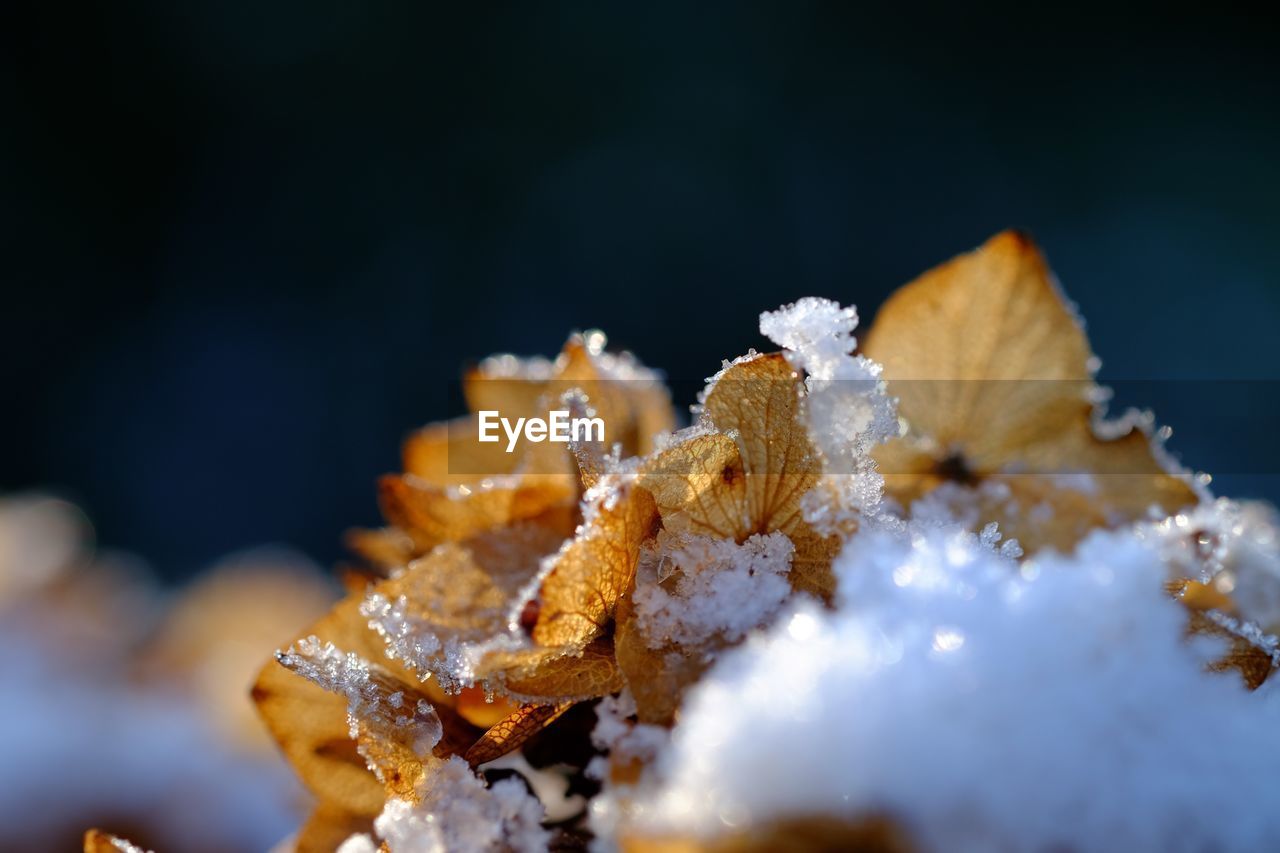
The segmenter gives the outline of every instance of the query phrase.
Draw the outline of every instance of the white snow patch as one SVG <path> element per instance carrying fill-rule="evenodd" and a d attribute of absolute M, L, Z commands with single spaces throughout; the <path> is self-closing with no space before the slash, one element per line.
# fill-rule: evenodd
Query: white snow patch
<path fill-rule="evenodd" d="M 416 788 L 417 803 L 395 798 L 389 799 L 374 823 L 375 831 L 393 853 L 465 853 L 500 850 L 516 853 L 533 853 L 547 849 L 551 834 L 541 826 L 543 810 L 537 799 L 529 795 L 523 783 L 514 778 L 502 779 L 488 788 L 460 757 L 454 756 L 424 778 Z"/>
<path fill-rule="evenodd" d="M 648 645 L 655 650 L 671 643 L 695 647 L 716 636 L 735 643 L 753 629 L 765 624 L 781 607 L 792 591 L 787 578 L 794 552 L 793 542 L 782 532 L 752 535 L 740 545 L 730 540 L 701 536 L 677 537 L 661 530 L 654 543 L 643 552 L 632 599 Z"/>
<path fill-rule="evenodd" d="M 635 829 L 713 835 L 729 822 L 746 827 L 784 816 L 889 814 L 927 850 L 1050 849 L 1246 850 L 1267 848 L 1280 836 L 1280 815 L 1271 802 L 1280 742 L 1276 700 L 1248 693 L 1237 678 L 1204 671 L 1226 645 L 1216 638 L 1186 638 L 1184 608 L 1161 593 L 1167 569 L 1158 546 L 1134 532 L 1097 532 L 1083 541 L 1074 558 L 1045 554 L 1019 566 L 966 533 L 913 526 L 858 533 L 836 563 L 839 585 L 835 612 L 804 603 L 766 636 L 758 635 L 724 658 L 689 695 L 679 724 L 629 814 Z"/>

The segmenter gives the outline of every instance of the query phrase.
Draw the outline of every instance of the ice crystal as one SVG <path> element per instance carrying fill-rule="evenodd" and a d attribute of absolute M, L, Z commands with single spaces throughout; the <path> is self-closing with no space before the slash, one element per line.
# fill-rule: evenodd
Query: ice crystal
<path fill-rule="evenodd" d="M 805 517 L 823 532 L 834 532 L 847 527 L 851 519 L 878 512 L 883 489 L 883 479 L 868 454 L 874 446 L 897 435 L 898 424 L 894 401 L 888 396 L 879 365 L 861 356 L 852 355 L 857 342 L 852 333 L 859 321 L 855 308 L 842 308 L 833 301 L 810 297 L 760 316 L 760 331 L 784 349 L 791 363 L 807 373 L 805 407 L 810 436 L 824 460 L 824 488 L 810 493 L 804 500 Z"/>
<path fill-rule="evenodd" d="M 513 853 L 535 853 L 546 850 L 551 835 L 541 826 L 543 811 L 537 800 L 530 796 L 522 783 L 515 779 L 500 780 L 488 788 L 460 758 L 450 759 L 417 787 L 415 800 L 391 798 L 374 822 L 375 831 L 391 853 L 456 853 L 460 851 L 509 851 Z M 360 853 L 377 849 L 372 839 L 362 835 L 347 840 L 341 849 L 346 853 Z"/>
<path fill-rule="evenodd" d="M 734 643 L 773 616 L 792 592 L 786 577 L 795 548 L 790 539 L 780 532 L 753 535 L 741 544 L 705 536 L 675 537 L 660 531 L 651 549 L 642 556 L 632 599 L 650 647 L 656 649 L 673 642 L 696 647 L 715 636 Z"/>
<path fill-rule="evenodd" d="M 313 636 L 302 639 L 277 657 L 281 664 L 329 691 L 347 698 L 351 738 L 361 740 L 361 749 L 375 773 L 380 773 L 384 762 L 379 754 L 370 754 L 370 741 L 379 751 L 384 744 L 402 745 L 416 758 L 427 758 L 442 736 L 444 728 L 432 705 L 420 696 L 409 696 L 374 665 L 351 652 L 344 653 L 331 643 L 322 643 Z"/>

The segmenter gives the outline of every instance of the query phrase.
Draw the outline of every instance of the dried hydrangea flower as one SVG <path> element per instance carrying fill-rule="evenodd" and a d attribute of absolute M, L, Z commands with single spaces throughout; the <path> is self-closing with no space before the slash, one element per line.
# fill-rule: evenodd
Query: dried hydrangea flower
<path fill-rule="evenodd" d="M 630 358 L 604 354 L 598 335 L 574 336 L 555 361 L 493 357 L 466 377 L 471 416 L 420 431 L 405 444 L 405 473 L 382 480 L 387 530 L 357 533 L 353 542 L 375 569 L 288 651 L 264 668 L 254 693 L 267 724 L 320 802 L 298 841 L 321 846 L 347 834 L 342 850 L 540 849 L 551 842 L 537 802 L 512 778 L 488 785 L 476 771 L 511 751 L 565 758 L 566 772 L 601 784 L 588 809 L 600 845 L 639 851 L 937 847 L 950 831 L 960 842 L 1049 847 L 1099 841 L 1090 825 L 1058 838 L 1026 795 L 1027 754 L 1058 762 L 1052 795 L 1072 801 L 1107 769 L 1108 740 L 1188 690 L 1198 704 L 1133 736 L 1154 769 L 1163 737 L 1215 708 L 1259 731 L 1261 699 L 1205 669 L 1238 669 L 1255 688 L 1280 659 L 1268 619 L 1280 611 L 1280 551 L 1261 521 L 1250 539 L 1223 504 L 1186 510 L 1202 498 L 1141 421 L 1101 424 L 1089 343 L 1035 248 L 1008 233 L 912 282 L 887 302 L 858 356 L 855 310 L 812 298 L 761 315 L 761 331 L 783 349 L 726 362 L 701 395 L 692 426 L 674 434 L 666 390 Z M 477 441 L 479 411 L 538 417 L 560 407 L 605 420 L 607 443 L 526 444 L 516 453 Z M 1010 720 L 1025 703 L 1064 731 L 1083 696 L 1098 706 L 1079 721 L 1084 766 L 1071 776 L 1072 750 L 1037 741 L 1038 719 Z M 1252 775 L 1260 765 L 1234 742 L 1222 763 L 1202 749 L 1184 756 L 1213 797 L 1221 796 L 1224 766 Z M 1004 763 L 990 780 L 936 757 L 987 745 Z M 1253 837 L 1268 820 L 1233 804 L 1236 837 L 1198 823 L 1201 840 Z M 1167 823 L 1115 819 L 1119 838 L 1150 843 Z M 1169 790 L 1150 810 L 1163 819 L 1182 794 Z M 761 782 L 774 767 L 791 780 L 782 792 Z M 978 807 L 968 824 L 955 805 L 971 792 Z M 588 739 L 579 711 L 594 700 L 595 728 Z M 1192 613 L 1172 604 L 1157 577 L 1162 575 Z M 914 764 L 935 768 L 939 779 L 911 775 Z M 928 761 L 910 752 L 920 742 L 934 745 Z M 1183 533 L 1209 544 L 1187 553 Z M 1131 689 L 1149 676 L 1150 696 Z M 938 793 L 915 802 L 912 789 Z"/>

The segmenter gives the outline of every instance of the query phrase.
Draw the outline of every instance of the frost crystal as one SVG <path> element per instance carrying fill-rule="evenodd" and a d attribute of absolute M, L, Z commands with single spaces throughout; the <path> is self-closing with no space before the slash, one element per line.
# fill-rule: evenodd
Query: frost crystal
<path fill-rule="evenodd" d="M 715 834 L 728 822 L 759 826 L 777 818 L 818 813 L 855 819 L 875 814 L 892 814 L 924 849 L 967 850 L 1008 849 L 1262 849 L 1280 834 L 1280 813 L 1269 806 L 1280 745 L 1274 706 L 1204 666 L 1223 650 L 1221 639 L 1186 638 L 1186 613 L 1160 591 L 1167 570 L 1158 545 L 1134 532 L 1095 532 L 1068 558 L 1045 553 L 1019 567 L 967 534 L 913 525 L 895 532 L 863 530 L 836 561 L 839 583 L 835 612 L 804 604 L 769 634 L 727 654 L 687 698 L 685 711 L 629 819 L 640 831 Z"/>
<path fill-rule="evenodd" d="M 478 567 L 471 552 L 450 542 L 437 547 L 427 557 L 412 563 L 392 581 L 404 593 L 396 596 L 371 591 L 359 610 L 386 645 L 386 655 L 417 671 L 422 681 L 434 675 L 444 690 L 454 692 L 475 683 L 475 666 L 487 651 L 499 647 L 519 647 L 524 639 L 508 631 L 517 602 L 526 601 L 527 563 L 537 567 L 537 555 L 527 555 L 523 560 L 510 560 L 490 543 L 490 564 L 515 564 L 513 571 L 487 572 Z"/>
<path fill-rule="evenodd" d="M 853 333 L 859 322 L 856 307 L 841 308 L 835 301 L 814 297 L 808 297 L 774 311 L 762 313 L 760 317 L 760 332 L 779 346 L 794 354 L 795 363 L 811 375 L 828 380 L 847 369 L 848 355 L 857 347 Z"/>
<path fill-rule="evenodd" d="M 533 853 L 547 850 L 550 835 L 541 825 L 543 809 L 518 779 L 504 779 L 487 788 L 462 759 L 455 756 L 426 776 L 416 789 L 417 802 L 394 798 L 389 799 L 374 823 L 376 834 L 384 840 L 391 853 L 453 853 L 457 851 L 511 851 L 515 853 Z"/>
<path fill-rule="evenodd" d="M 824 459 L 825 474 L 821 488 L 811 491 L 803 501 L 806 519 L 824 533 L 836 532 L 848 526 L 849 519 L 878 513 L 884 481 L 868 454 L 874 446 L 897 435 L 898 427 L 895 404 L 886 392 L 879 365 L 861 356 L 851 355 L 857 343 L 852 333 L 859 322 L 855 308 L 842 308 L 833 301 L 810 297 L 760 316 L 760 331 L 784 349 L 790 362 L 807 373 L 805 402 L 810 437 Z"/>
<path fill-rule="evenodd" d="M 680 539 L 660 531 L 653 547 L 641 556 L 633 600 L 649 646 L 656 649 L 673 642 L 694 647 L 716 636 L 733 643 L 774 615 L 792 591 L 787 579 L 794 550 L 793 542 L 782 532 L 751 536 L 740 545 L 731 541 L 696 535 Z"/>
<path fill-rule="evenodd" d="M 343 653 L 331 643 L 322 643 L 313 635 L 301 640 L 288 650 L 277 655 L 281 664 L 331 692 L 347 698 L 351 737 L 360 741 L 360 749 L 373 771 L 380 776 L 385 764 L 382 752 L 386 745 L 402 747 L 418 758 L 427 758 L 444 733 L 441 722 L 432 706 L 421 696 L 408 696 L 381 670 L 354 653 Z"/>
<path fill-rule="evenodd" d="M 1232 595 L 1243 618 L 1272 633 L 1280 632 L 1280 522 L 1274 509 L 1262 503 L 1242 503 L 1226 499 L 1220 500 L 1139 528 L 1140 534 L 1155 541 L 1171 570 L 1171 579 L 1186 578 L 1211 585 L 1219 593 Z"/>

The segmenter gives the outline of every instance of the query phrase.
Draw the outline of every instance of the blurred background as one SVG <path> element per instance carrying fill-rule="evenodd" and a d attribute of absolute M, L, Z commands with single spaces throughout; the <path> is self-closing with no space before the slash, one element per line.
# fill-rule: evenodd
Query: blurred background
<path fill-rule="evenodd" d="M 0 506 L 0 614 L 5 730 L 23 732 L 16 759 L 9 742 L 0 848 L 49 849 L 104 814 L 127 827 L 171 814 L 173 826 L 149 827 L 138 840 L 199 837 L 211 849 L 261 849 L 295 823 L 287 770 L 272 763 L 247 710 L 209 713 L 220 697 L 241 697 L 255 666 L 334 594 L 317 578 L 341 556 L 344 529 L 377 523 L 374 477 L 397 467 L 400 438 L 414 426 L 461 412 L 459 369 L 494 351 L 555 354 L 570 329 L 596 327 L 671 377 L 682 406 L 722 360 L 759 345 L 758 312 L 811 293 L 858 304 L 866 323 L 892 288 L 1007 226 L 1032 232 L 1080 308 L 1122 402 L 1149 406 L 1177 429 L 1172 446 L 1226 494 L 1278 498 L 1277 403 L 1280 303 L 1280 70 L 1275 23 L 1216 5 L 1211 15 L 1010 5 L 975 16 L 959 4 L 915 3 L 906 16 L 852 4 L 375 4 L 344 2 L 180 3 L 130 1 L 77 8 L 21 1 L 4 7 L 1 145 L 0 493 L 47 492 L 67 499 L 14 498 Z M 191 757 L 175 779 L 172 754 Z M 209 732 L 212 717 L 239 721 Z"/>
<path fill-rule="evenodd" d="M 461 411 L 454 380 L 463 364 L 495 351 L 554 354 L 570 329 L 596 326 L 677 380 L 699 380 L 754 344 L 758 312 L 809 293 L 858 304 L 867 323 L 890 289 L 1008 225 L 1031 231 L 1086 317 L 1107 379 L 1272 379 L 1280 352 L 1280 158 L 1275 23 L 1217 7 L 1212 15 L 1030 10 L 1022 3 L 976 16 L 956 4 L 919 4 L 906 16 L 852 4 L 503 5 L 308 3 L 122 3 L 76 8 L 21 2 L 7 7 L 0 163 L 4 299 L 0 362 L 6 413 L 0 422 L 0 488 L 54 488 L 90 513 L 101 541 L 143 553 L 167 579 L 183 578 L 234 548 L 283 540 L 327 565 L 342 556 L 341 530 L 377 521 L 373 477 L 398 465 L 398 443 L 409 427 Z M 1174 447 L 1227 491 L 1269 494 L 1269 465 L 1248 466 L 1176 437 Z M 1180 429 L 1164 400 L 1137 400 Z"/>

